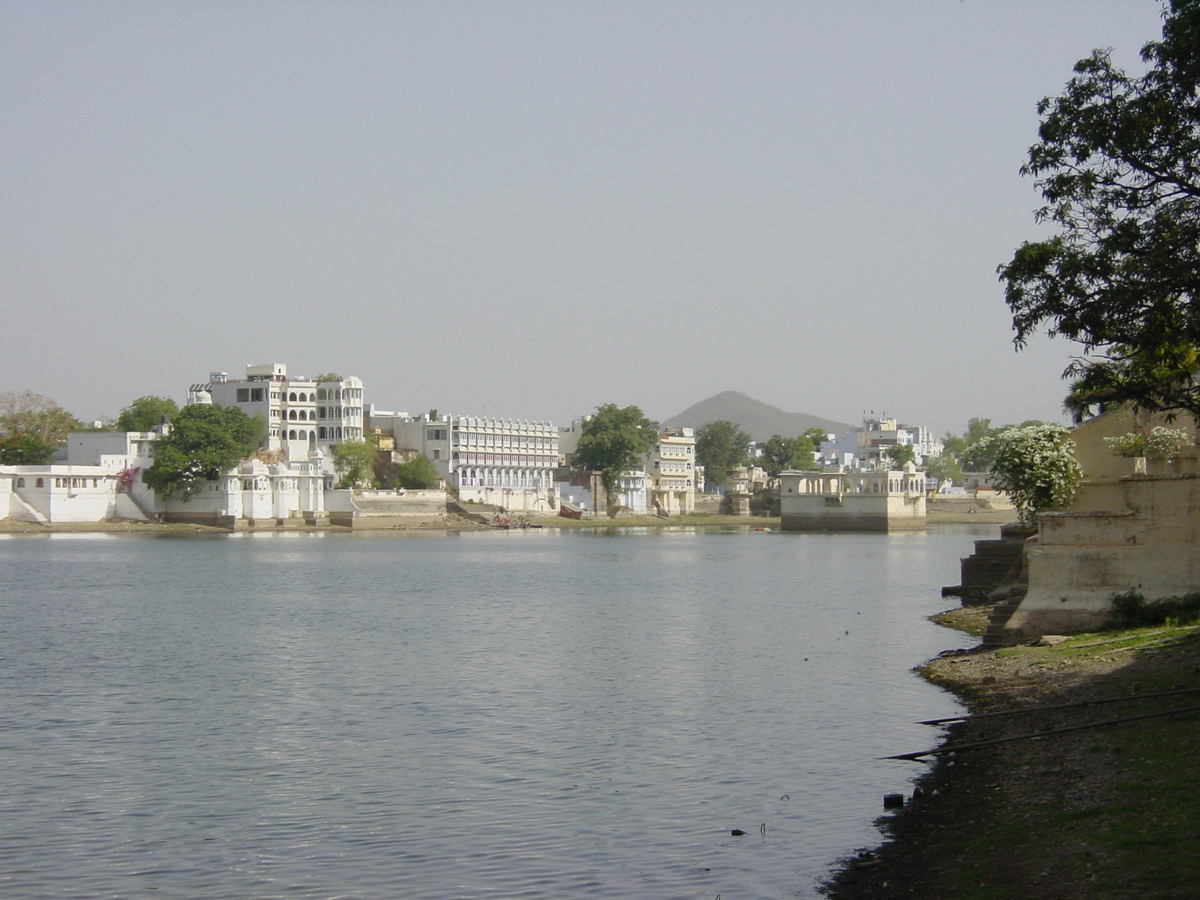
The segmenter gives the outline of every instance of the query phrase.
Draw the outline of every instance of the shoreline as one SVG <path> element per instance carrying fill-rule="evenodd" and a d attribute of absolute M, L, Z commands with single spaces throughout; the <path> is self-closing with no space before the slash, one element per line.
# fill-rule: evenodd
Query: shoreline
<path fill-rule="evenodd" d="M 556 515 L 512 514 L 515 519 L 526 519 L 535 527 L 567 530 L 598 529 L 695 527 L 704 528 L 738 528 L 779 531 L 779 517 L 733 516 L 706 514 L 666 517 L 647 515 L 621 515 L 615 518 L 570 519 Z M 109 533 L 154 534 L 234 534 L 230 529 L 197 524 L 146 522 L 118 519 L 87 523 L 53 523 L 47 524 L 0 518 L 0 534 Z M 414 517 L 412 522 L 385 528 L 352 528 L 331 525 L 311 526 L 303 525 L 249 529 L 241 533 L 347 533 L 394 534 L 496 530 L 494 526 L 480 523 L 465 516 L 449 514 L 442 519 L 423 519 Z M 968 512 L 960 502 L 940 508 L 932 508 L 926 519 L 926 526 L 955 525 L 999 526 L 1012 521 L 1013 513 L 1010 509 L 990 509 Z"/>
<path fill-rule="evenodd" d="M 1200 873 L 1200 814 L 1190 801 L 1200 769 L 1200 711 L 1159 717 L 1161 711 L 1200 706 L 1200 625 L 1086 634 L 1008 649 L 949 651 L 917 668 L 922 677 L 951 691 L 968 706 L 965 718 L 929 735 L 929 749 L 1072 728 L 1077 729 L 936 756 L 902 809 L 876 820 L 884 842 L 843 859 L 821 889 L 832 900 L 956 900 L 1037 897 L 1041 900 L 1124 900 L 1132 897 L 1193 898 Z M 948 610 L 933 620 L 974 633 L 984 625 L 987 609 Z M 1156 717 L 1091 727 L 1101 721 L 1149 714 Z M 1156 694 L 1181 690 L 1194 692 L 1158 698 Z M 897 747 L 899 753 L 921 748 Z"/>

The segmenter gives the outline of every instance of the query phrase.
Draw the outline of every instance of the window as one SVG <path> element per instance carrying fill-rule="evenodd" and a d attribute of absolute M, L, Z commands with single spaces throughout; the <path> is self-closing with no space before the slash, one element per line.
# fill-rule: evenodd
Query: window
<path fill-rule="evenodd" d="M 24 478 L 17 478 L 16 488 L 23 488 L 26 486 Z"/>
<path fill-rule="evenodd" d="M 39 488 L 43 488 L 45 486 L 44 479 L 39 477 L 40 478 L 36 478 L 35 487 Z"/>
<path fill-rule="evenodd" d="M 250 401 L 250 390 L 247 388 L 238 388 L 236 391 L 236 402 L 241 403 L 246 403 Z"/>
<path fill-rule="evenodd" d="M 252 388 L 250 392 L 252 402 L 262 402 L 264 398 L 264 389 L 260 388 Z"/>

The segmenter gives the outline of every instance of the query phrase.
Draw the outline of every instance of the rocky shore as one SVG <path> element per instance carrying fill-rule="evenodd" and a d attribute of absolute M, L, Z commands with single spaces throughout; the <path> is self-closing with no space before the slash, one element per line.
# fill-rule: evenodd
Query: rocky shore
<path fill-rule="evenodd" d="M 1041 735 L 940 755 L 901 809 L 878 820 L 887 842 L 850 858 L 824 888 L 831 900 L 956 900 L 1013 898 L 1047 900 L 1120 900 L 1136 898 L 1194 898 L 1200 895 L 1200 810 L 1194 799 L 1200 771 L 1200 626 L 1155 628 L 1047 639 L 1044 644 L 999 650 L 955 652 L 938 657 L 919 670 L 926 678 L 955 692 L 968 704 L 972 718 L 948 726 L 940 747 L 1032 735 Z M 983 613 L 957 610 L 953 617 L 961 624 Z M 931 730 L 929 749 L 939 745 L 938 734 Z"/>

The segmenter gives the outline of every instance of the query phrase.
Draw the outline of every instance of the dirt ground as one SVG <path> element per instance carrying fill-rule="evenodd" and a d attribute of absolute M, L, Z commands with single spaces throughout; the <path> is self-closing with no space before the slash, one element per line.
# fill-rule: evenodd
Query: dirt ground
<path fill-rule="evenodd" d="M 940 755 L 903 809 L 878 821 L 887 843 L 854 855 L 825 888 L 832 900 L 970 900 L 1120 900 L 1200 897 L 1200 814 L 1194 801 L 1200 756 L 1200 630 L 1196 626 L 1077 636 L 1048 646 L 948 653 L 921 668 L 923 675 L 965 698 L 974 717 L 948 726 L 943 747 L 1089 725 L 1084 728 Z M 1192 711 L 1104 725 L 1095 723 L 1180 709 Z"/>

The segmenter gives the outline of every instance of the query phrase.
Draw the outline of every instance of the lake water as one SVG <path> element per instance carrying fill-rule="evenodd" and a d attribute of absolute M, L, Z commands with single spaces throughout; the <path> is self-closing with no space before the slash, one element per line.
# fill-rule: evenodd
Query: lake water
<path fill-rule="evenodd" d="M 0 897 L 9 898 L 708 898 L 815 898 L 815 885 L 839 856 L 876 841 L 883 793 L 906 790 L 921 766 L 876 758 L 932 746 L 938 733 L 915 722 L 956 712 L 954 700 L 909 671 L 930 656 L 974 641 L 928 622 L 977 534 L 960 529 L 917 535 L 813 535 L 743 532 L 586 533 L 554 530 L 429 536 L 290 534 L 194 536 L 49 535 L 0 537 Z"/>

